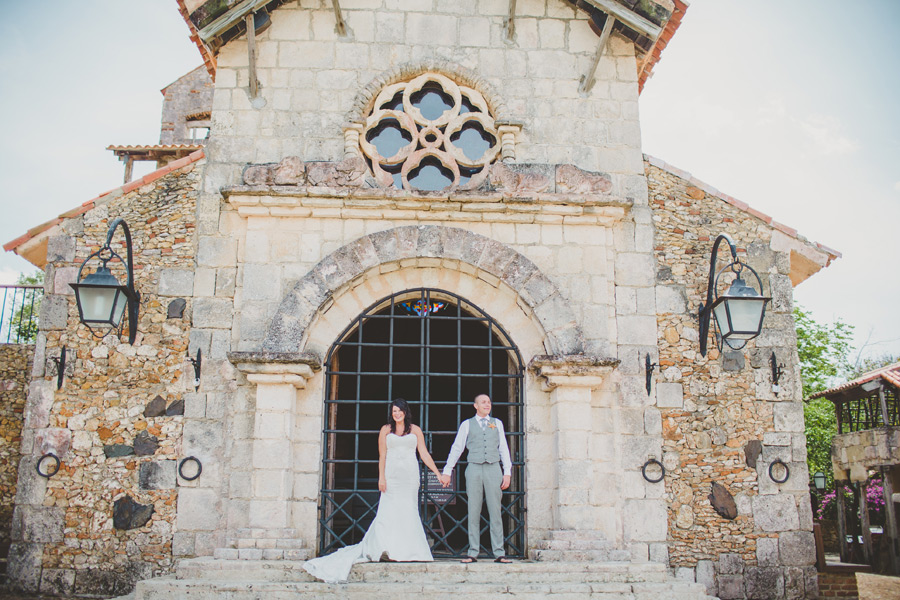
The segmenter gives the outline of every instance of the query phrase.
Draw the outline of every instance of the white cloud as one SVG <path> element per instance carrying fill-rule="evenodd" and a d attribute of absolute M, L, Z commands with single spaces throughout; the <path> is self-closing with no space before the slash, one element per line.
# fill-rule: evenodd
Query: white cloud
<path fill-rule="evenodd" d="M 14 284 L 19 277 L 20 273 L 8 267 L 2 267 L 0 270 L 0 285 L 9 285 Z"/>
<path fill-rule="evenodd" d="M 816 153 L 824 155 L 844 155 L 856 152 L 859 148 L 859 142 L 845 136 L 841 132 L 842 127 L 840 121 L 834 117 L 821 115 L 811 115 L 802 120 L 798 121 L 798 125 L 815 147 Z"/>

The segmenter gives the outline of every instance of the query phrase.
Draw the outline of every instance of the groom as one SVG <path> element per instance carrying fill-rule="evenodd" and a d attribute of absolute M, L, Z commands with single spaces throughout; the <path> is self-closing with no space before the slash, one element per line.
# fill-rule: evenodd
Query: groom
<path fill-rule="evenodd" d="M 468 525 L 469 545 L 468 556 L 461 562 L 466 563 L 476 562 L 480 547 L 480 526 L 482 502 L 486 500 L 489 516 L 492 551 L 496 562 L 509 563 L 504 553 L 504 538 L 501 514 L 501 492 L 509 487 L 511 476 L 511 461 L 502 421 L 490 417 L 491 399 L 483 393 L 474 399 L 475 416 L 462 422 L 442 473 L 441 482 L 445 487 L 451 482 L 450 475 L 464 449 L 468 450 L 466 474 L 466 487 L 468 495 Z"/>

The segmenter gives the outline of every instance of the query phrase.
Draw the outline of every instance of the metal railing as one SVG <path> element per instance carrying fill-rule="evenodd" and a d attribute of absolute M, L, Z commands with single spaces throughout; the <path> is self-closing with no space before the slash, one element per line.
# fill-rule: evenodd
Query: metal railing
<path fill-rule="evenodd" d="M 42 285 L 0 285 L 0 343 L 31 344 L 35 342 L 38 330 L 38 318 L 44 289 Z"/>

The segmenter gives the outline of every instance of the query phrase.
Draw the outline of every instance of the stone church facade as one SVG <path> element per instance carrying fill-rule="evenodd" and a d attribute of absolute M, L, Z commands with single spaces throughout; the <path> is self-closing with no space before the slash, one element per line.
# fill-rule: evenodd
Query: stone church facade
<path fill-rule="evenodd" d="M 46 291 L 23 430 L 10 571 L 20 588 L 71 593 L 124 593 L 139 579 L 171 573 L 179 560 L 210 555 L 223 560 L 298 560 L 356 540 L 353 523 L 365 523 L 373 486 L 367 476 L 387 402 L 400 393 L 411 401 L 439 463 L 476 390 L 489 390 L 510 434 L 516 466 L 507 505 L 508 554 L 524 559 L 665 565 L 675 579 L 699 583 L 721 598 L 815 598 L 816 582 L 796 339 L 791 316 L 792 288 L 840 255 L 642 151 L 637 95 L 686 8 L 681 2 L 519 2 L 512 21 L 507 2 L 298 1 L 270 3 L 267 28 L 200 40 L 214 21 L 203 2 L 179 3 L 215 81 L 205 148 L 63 215 L 6 245 L 46 270 Z M 131 345 L 112 335 L 97 341 L 79 322 L 69 284 L 116 216 L 126 218 L 134 237 L 136 284 L 142 296 L 138 339 Z M 712 241 L 728 232 L 772 299 L 761 335 L 742 350 L 700 353 L 696 310 L 704 299 Z M 462 552 L 453 529 L 456 503 L 442 508 L 425 498 L 423 514 L 441 541 L 435 555 Z M 65 385 L 58 391 L 48 362 L 64 345 L 75 359 Z M 143 523 L 113 518 L 125 497 L 153 511 Z M 51 479 L 37 476 L 33 462 L 52 451 L 63 465 Z M 183 86 L 172 85 L 167 107 L 204 82 L 195 70 Z M 711 484 L 723 486 L 737 513 L 713 509 Z M 636 14 L 657 28 L 655 43 L 627 25 Z M 790 468 L 788 481 L 775 484 L 768 469 L 778 459 Z M 774 388 L 769 359 L 773 354 L 786 373 Z M 660 482 L 643 475 L 649 460 L 665 468 Z M 617 27 L 604 27 L 605 14 L 618 15 Z M 196 480 L 182 469 L 203 465 Z M 454 498 L 465 503 L 461 477 Z M 191 358 L 201 365 L 196 383 Z"/>

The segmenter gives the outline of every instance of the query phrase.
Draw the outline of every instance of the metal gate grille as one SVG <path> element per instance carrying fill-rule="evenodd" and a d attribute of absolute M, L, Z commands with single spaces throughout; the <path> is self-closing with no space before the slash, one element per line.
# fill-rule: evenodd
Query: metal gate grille
<path fill-rule="evenodd" d="M 513 465 L 511 486 L 502 495 L 506 555 L 524 558 L 526 549 L 524 460 L 525 452 L 522 359 L 503 328 L 479 308 L 451 292 L 420 288 L 396 293 L 371 306 L 351 323 L 331 348 L 325 363 L 326 375 L 323 475 L 319 509 L 319 555 L 360 541 L 376 513 L 378 501 L 378 432 L 387 421 L 389 401 L 400 396 L 409 401 L 415 423 L 422 428 L 429 449 L 440 469 L 444 464 L 460 423 L 474 414 L 473 397 L 483 392 L 492 396 L 492 415 L 504 422 Z M 454 470 L 454 484 L 445 491 L 423 465 L 419 497 L 420 515 L 435 557 L 461 557 L 467 550 L 467 501 L 462 474 L 466 463 L 462 459 Z M 489 548 L 487 512 L 481 518 L 482 548 Z"/>

